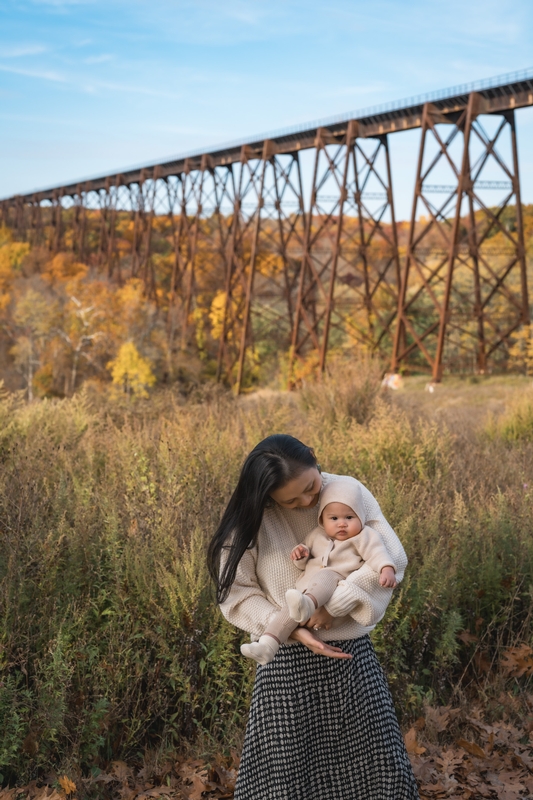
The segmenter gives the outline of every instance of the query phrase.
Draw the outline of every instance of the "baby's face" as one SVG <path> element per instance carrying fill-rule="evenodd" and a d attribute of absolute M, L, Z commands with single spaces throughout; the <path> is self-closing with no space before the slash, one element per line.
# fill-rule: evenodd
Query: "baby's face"
<path fill-rule="evenodd" d="M 352 538 L 361 532 L 362 526 L 360 519 L 350 507 L 340 502 L 333 502 L 326 505 L 322 513 L 322 524 L 328 537 L 341 541 Z"/>

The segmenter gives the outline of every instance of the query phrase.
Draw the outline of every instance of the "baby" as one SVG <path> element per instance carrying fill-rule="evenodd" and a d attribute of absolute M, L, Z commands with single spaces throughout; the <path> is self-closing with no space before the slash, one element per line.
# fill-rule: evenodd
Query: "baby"
<path fill-rule="evenodd" d="M 396 587 L 395 566 L 378 532 L 365 525 L 365 513 L 360 485 L 352 479 L 341 479 L 330 482 L 321 492 L 318 515 L 318 525 L 306 538 L 304 543 L 296 546 L 290 556 L 294 563 L 303 573 L 296 583 L 296 588 L 286 591 L 286 603 L 270 620 L 264 633 L 257 642 L 241 645 L 241 653 L 261 664 L 266 664 L 273 660 L 281 644 L 286 642 L 295 628 L 306 623 L 314 613 L 330 599 L 339 581 L 343 579 L 366 563 L 380 576 L 379 582 L 382 586 L 392 588 Z"/>

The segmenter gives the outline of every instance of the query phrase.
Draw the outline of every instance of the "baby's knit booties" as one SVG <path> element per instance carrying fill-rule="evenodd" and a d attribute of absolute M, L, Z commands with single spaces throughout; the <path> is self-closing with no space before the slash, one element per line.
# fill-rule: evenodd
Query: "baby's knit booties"
<path fill-rule="evenodd" d="M 315 605 L 311 597 L 303 593 L 296 589 L 288 589 L 285 596 L 290 616 L 293 620 L 301 624 L 306 623 L 316 610 Z"/>
<path fill-rule="evenodd" d="M 256 642 L 241 645 L 241 652 L 244 656 L 252 659 L 262 665 L 270 663 L 275 657 L 279 648 L 278 642 L 271 636 L 264 635 Z"/>

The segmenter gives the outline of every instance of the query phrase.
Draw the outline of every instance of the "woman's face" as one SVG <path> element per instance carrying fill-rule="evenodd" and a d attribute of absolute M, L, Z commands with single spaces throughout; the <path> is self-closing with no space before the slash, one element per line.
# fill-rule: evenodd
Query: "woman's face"
<path fill-rule="evenodd" d="M 311 507 L 317 504 L 322 483 L 322 477 L 316 466 L 305 470 L 299 475 L 271 493 L 272 499 L 282 507 L 291 509 L 296 508 Z"/>

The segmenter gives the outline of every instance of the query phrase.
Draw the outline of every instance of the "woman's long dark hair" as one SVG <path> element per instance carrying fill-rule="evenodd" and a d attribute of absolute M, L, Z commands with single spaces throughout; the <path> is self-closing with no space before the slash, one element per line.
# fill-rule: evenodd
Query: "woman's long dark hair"
<path fill-rule="evenodd" d="M 216 585 L 217 601 L 224 602 L 234 581 L 238 565 L 245 551 L 255 542 L 262 520 L 263 512 L 272 492 L 299 476 L 305 470 L 317 466 L 317 460 L 312 449 L 294 437 L 283 434 L 274 434 L 261 441 L 248 455 L 242 468 L 237 485 L 208 548 L 207 562 L 210 574 Z M 224 549 L 229 550 L 221 571 L 221 556 Z"/>

